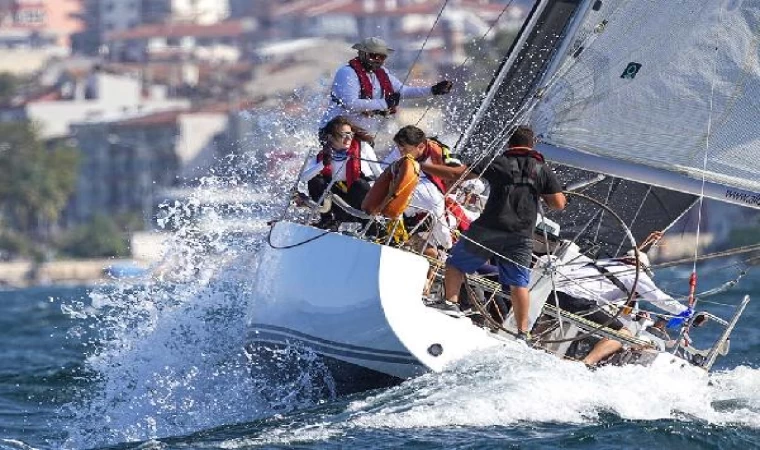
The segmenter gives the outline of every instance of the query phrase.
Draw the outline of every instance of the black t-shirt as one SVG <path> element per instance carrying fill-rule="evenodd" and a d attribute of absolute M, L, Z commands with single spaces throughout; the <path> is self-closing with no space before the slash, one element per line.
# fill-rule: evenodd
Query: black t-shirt
<path fill-rule="evenodd" d="M 502 154 L 496 157 L 492 164 L 488 165 L 489 157 L 472 167 L 473 172 L 482 176 L 490 184 L 490 193 L 483 212 L 473 225 L 484 228 L 527 236 L 532 236 L 537 218 L 539 195 L 562 193 L 562 188 L 555 174 L 549 167 L 530 156 L 506 156 Z"/>

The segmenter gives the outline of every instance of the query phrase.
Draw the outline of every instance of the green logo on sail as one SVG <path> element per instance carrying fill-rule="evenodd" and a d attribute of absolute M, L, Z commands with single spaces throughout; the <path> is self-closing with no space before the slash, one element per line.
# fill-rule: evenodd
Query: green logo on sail
<path fill-rule="evenodd" d="M 642 64 L 634 62 L 630 62 L 622 73 L 621 78 L 626 79 L 634 79 L 637 74 L 642 66 Z"/>

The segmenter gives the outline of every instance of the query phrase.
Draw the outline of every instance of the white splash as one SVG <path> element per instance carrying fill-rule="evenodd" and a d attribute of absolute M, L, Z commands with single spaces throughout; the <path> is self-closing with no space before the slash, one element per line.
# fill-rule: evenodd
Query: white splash
<path fill-rule="evenodd" d="M 304 154 L 312 149 L 308 143 L 317 140 L 309 131 L 313 124 L 306 124 L 297 129 L 298 121 L 279 112 L 256 114 L 257 126 L 241 147 L 249 153 L 227 158 L 226 165 L 201 181 L 189 199 L 164 205 L 159 224 L 170 232 L 165 256 L 144 279 L 97 288 L 90 295 L 92 304 L 74 303 L 62 308 L 75 322 L 70 331 L 71 338 L 85 341 L 89 352 L 85 364 L 88 386 L 75 401 L 63 408 L 61 425 L 70 435 L 63 447 L 80 448 L 182 435 L 213 427 L 252 420 L 314 402 L 309 393 L 328 372 L 316 361 L 301 367 L 302 376 L 289 384 L 252 372 L 251 355 L 246 353 L 247 317 L 256 301 L 250 294 L 250 282 L 257 267 L 256 252 L 263 239 L 267 221 L 281 212 Z M 273 163 L 269 155 L 282 142 L 282 133 L 289 133 L 289 145 L 296 145 L 294 154 L 277 154 Z M 223 205 L 208 200 L 221 195 L 228 199 Z M 284 169 L 284 173 L 267 171 L 272 163 Z"/>
<path fill-rule="evenodd" d="M 639 421 L 671 420 L 728 427 L 739 426 L 760 429 L 760 370 L 742 367 L 708 376 L 696 376 L 677 367 L 651 368 L 638 366 L 606 367 L 591 371 L 579 363 L 560 360 L 551 355 L 519 345 L 507 345 L 499 351 L 474 354 L 442 373 L 425 375 L 409 380 L 398 386 L 350 403 L 343 411 L 327 417 L 319 417 L 316 422 L 298 426 L 287 424 L 261 431 L 260 436 L 228 440 L 223 448 L 322 442 L 363 430 L 382 429 L 412 430 L 437 428 L 449 431 L 461 427 L 515 426 L 521 423 L 583 425 L 599 423 L 610 415 L 626 420 Z"/>

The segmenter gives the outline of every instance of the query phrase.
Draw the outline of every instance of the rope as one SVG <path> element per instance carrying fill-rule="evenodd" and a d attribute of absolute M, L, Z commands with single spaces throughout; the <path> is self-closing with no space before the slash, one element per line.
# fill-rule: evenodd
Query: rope
<path fill-rule="evenodd" d="M 413 69 L 420 57 L 431 35 L 433 30 L 436 26 L 440 19 L 447 5 L 449 0 L 445 0 L 440 10 L 439 11 L 433 24 L 429 30 L 427 35 L 423 43 L 414 60 L 409 68 L 403 81 L 401 85 L 406 85 L 406 81 L 407 81 Z"/>
<path fill-rule="evenodd" d="M 501 11 L 497 17 L 491 24 L 484 34 L 479 38 L 475 41 L 478 45 L 483 42 L 496 25 L 501 19 L 501 18 L 514 1 L 515 0 L 510 0 L 504 7 Z M 431 108 L 429 104 L 424 110 L 422 114 L 415 124 L 415 127 L 419 125 L 425 117 Z M 455 69 L 455 73 L 461 71 L 459 70 L 468 63 L 472 57 L 471 55 L 468 55 L 462 63 L 458 65 Z"/>
<path fill-rule="evenodd" d="M 699 246 L 703 208 L 704 204 L 704 193 L 706 182 L 706 173 L 708 162 L 708 158 L 710 147 L 710 137 L 712 130 L 712 123 L 714 111 L 714 104 L 715 90 L 717 75 L 717 67 L 719 47 L 717 44 L 719 31 L 716 31 L 715 41 L 716 41 L 712 72 L 711 92 L 709 100 L 709 109 L 708 118 L 706 126 L 705 147 L 703 162 L 701 186 L 699 197 L 699 202 L 698 215 L 696 227 L 694 253 L 692 273 L 689 282 L 690 289 L 689 294 L 689 307 L 693 309 L 696 304 L 696 299 L 695 295 L 697 278 L 696 271 L 696 266 L 698 258 Z M 720 22 L 723 23 L 723 10 L 721 6 L 720 13 Z"/>
<path fill-rule="evenodd" d="M 320 234 L 300 242 L 294 244 L 282 246 L 277 246 L 273 244 L 271 238 L 274 227 L 278 221 L 274 221 L 271 225 L 268 232 L 267 237 L 267 242 L 270 247 L 274 249 L 282 250 L 295 248 L 317 240 L 332 232 L 330 230 L 326 230 Z"/>

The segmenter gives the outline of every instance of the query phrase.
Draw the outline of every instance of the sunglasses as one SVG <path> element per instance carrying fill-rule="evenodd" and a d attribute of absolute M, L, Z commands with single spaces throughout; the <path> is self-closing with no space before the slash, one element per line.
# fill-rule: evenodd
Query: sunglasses
<path fill-rule="evenodd" d="M 334 135 L 336 138 L 343 139 L 348 139 L 353 138 L 354 134 L 355 133 L 348 131 L 350 132 L 339 132 Z"/>
<path fill-rule="evenodd" d="M 387 59 L 388 56 L 384 54 L 376 53 L 367 53 L 367 55 L 368 59 L 375 60 L 383 61 Z"/>

